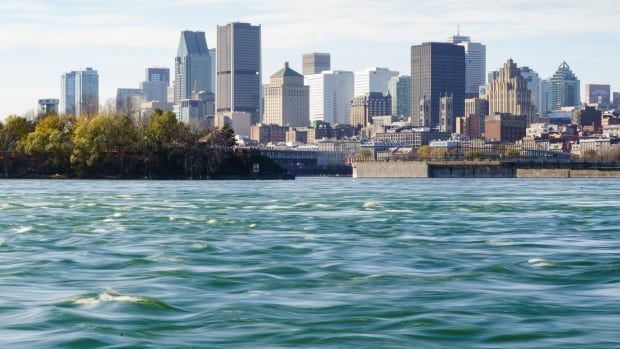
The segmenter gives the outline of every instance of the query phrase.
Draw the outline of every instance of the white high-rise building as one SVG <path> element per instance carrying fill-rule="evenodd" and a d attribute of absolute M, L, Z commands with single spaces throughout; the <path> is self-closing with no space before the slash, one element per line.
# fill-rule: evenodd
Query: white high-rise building
<path fill-rule="evenodd" d="M 349 71 L 326 71 L 319 74 L 314 74 L 305 76 L 305 83 L 310 89 L 310 94 L 309 98 L 310 104 L 310 122 L 319 121 L 327 122 L 333 124 L 346 124 L 349 122 L 351 107 L 351 102 L 354 96 L 354 73 Z"/>
<path fill-rule="evenodd" d="M 471 38 L 467 36 L 461 36 L 460 33 L 455 36 L 449 37 L 448 42 L 464 47 L 465 51 L 466 81 L 466 88 L 465 90 L 466 94 L 471 94 L 478 95 L 479 91 L 479 87 L 486 84 L 486 46 L 480 43 L 471 42 Z"/>
<path fill-rule="evenodd" d="M 89 67 L 82 71 L 73 71 L 62 75 L 61 80 L 61 89 L 60 114 L 83 115 L 90 115 L 98 113 L 99 101 L 99 79 L 98 72 L 92 68 Z"/>
<path fill-rule="evenodd" d="M 355 77 L 354 96 L 362 96 L 374 92 L 382 93 L 384 95 L 388 94 L 389 81 L 393 78 L 399 76 L 398 72 L 390 70 L 386 68 L 380 68 L 377 67 L 373 68 L 368 68 L 364 70 L 355 72 Z"/>

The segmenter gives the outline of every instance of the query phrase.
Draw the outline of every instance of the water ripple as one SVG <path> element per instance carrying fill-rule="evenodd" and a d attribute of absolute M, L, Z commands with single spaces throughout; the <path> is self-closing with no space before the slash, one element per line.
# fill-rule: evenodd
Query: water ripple
<path fill-rule="evenodd" d="M 0 181 L 0 347 L 21 348 L 240 348 L 466 348 L 614 348 L 620 343 L 620 216 L 620 180 L 565 181 L 473 180 L 360 180 L 325 178 L 284 182 Z"/>

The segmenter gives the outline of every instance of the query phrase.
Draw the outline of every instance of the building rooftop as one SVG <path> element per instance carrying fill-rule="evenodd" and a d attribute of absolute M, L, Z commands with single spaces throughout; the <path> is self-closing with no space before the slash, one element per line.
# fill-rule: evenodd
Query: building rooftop
<path fill-rule="evenodd" d="M 285 61 L 284 67 L 275 73 L 271 76 L 272 78 L 285 77 L 302 77 L 304 76 L 300 74 L 289 67 L 289 63 Z"/>

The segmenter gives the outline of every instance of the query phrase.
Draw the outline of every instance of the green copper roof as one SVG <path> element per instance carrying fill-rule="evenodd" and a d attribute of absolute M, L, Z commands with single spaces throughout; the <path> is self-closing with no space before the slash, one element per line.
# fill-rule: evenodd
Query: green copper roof
<path fill-rule="evenodd" d="M 289 63 L 287 62 L 286 61 L 284 67 L 275 73 L 271 76 L 272 78 L 283 77 L 300 77 L 304 76 L 300 74 L 289 67 Z"/>

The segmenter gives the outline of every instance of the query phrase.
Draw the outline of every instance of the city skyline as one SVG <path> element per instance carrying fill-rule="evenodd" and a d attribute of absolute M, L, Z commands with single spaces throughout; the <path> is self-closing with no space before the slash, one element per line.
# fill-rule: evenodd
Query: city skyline
<path fill-rule="evenodd" d="M 0 30 L 17 34 L 0 37 L 0 50 L 8 67 L 0 87 L 0 118 L 12 114 L 21 114 L 35 107 L 39 98 L 59 98 L 59 77 L 65 71 L 92 66 L 100 75 L 100 102 L 104 103 L 115 96 L 118 87 L 138 87 L 145 68 L 153 66 L 173 67 L 179 33 L 183 30 L 206 31 L 208 47 L 216 47 L 216 26 L 238 21 L 261 25 L 263 34 L 263 82 L 287 60 L 293 69 L 301 71 L 302 54 L 309 52 L 330 52 L 332 57 L 332 69 L 356 71 L 375 66 L 385 67 L 409 76 L 409 51 L 411 46 L 430 41 L 443 42 L 447 36 L 456 34 L 459 24 L 461 33 L 487 46 L 487 71 L 497 69 L 509 58 L 535 70 L 544 78 L 551 76 L 562 62 L 566 60 L 582 83 L 582 91 L 586 84 L 611 84 L 613 93 L 620 89 L 620 78 L 611 73 L 620 50 L 608 44 L 620 31 L 612 26 L 604 29 L 601 23 L 610 23 L 618 11 L 613 2 L 601 0 L 585 5 L 577 1 L 548 1 L 542 5 L 529 0 L 515 9 L 510 3 L 483 1 L 467 5 L 454 0 L 406 2 L 396 0 L 378 7 L 366 1 L 344 1 L 334 4 L 323 1 L 313 2 L 318 9 L 304 9 L 305 1 L 290 3 L 277 0 L 264 4 L 254 1 L 185 0 L 172 2 L 136 0 L 131 2 L 62 0 L 52 5 L 43 1 L 6 1 L 0 3 Z M 338 11 L 321 16 L 320 26 L 311 16 L 327 6 Z"/>

